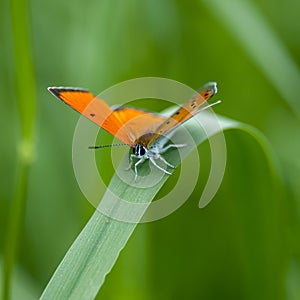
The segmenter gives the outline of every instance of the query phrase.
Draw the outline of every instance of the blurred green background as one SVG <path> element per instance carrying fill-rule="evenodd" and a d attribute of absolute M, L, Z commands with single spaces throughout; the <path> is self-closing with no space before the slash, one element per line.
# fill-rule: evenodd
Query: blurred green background
<path fill-rule="evenodd" d="M 299 22 L 300 2 L 295 0 L 280 1 L 276 0 L 194 0 L 190 1 L 168 0 L 105 0 L 75 1 L 1 0 L 0 5 L 1 35 L 0 101 L 1 105 L 0 130 L 1 137 L 0 160 L 0 263 L 7 262 L 1 273 L 1 279 L 13 275 L 12 299 L 36 299 L 40 295 L 58 264 L 94 210 L 81 194 L 72 170 L 72 136 L 79 116 L 48 93 L 47 86 L 75 86 L 88 88 L 96 94 L 112 85 L 127 79 L 146 76 L 167 77 L 184 83 L 196 89 L 209 80 L 218 81 L 219 97 L 223 102 L 214 109 L 217 113 L 252 125 L 260 130 L 269 140 L 274 152 L 265 154 L 258 143 L 245 133 L 234 131 L 226 133 L 228 160 L 224 181 L 214 200 L 202 210 L 197 207 L 202 185 L 201 180 L 187 203 L 180 209 L 165 219 L 138 227 L 99 293 L 98 299 L 300 299 L 300 253 L 299 224 L 300 114 L 300 77 L 298 67 L 300 63 L 300 27 Z M 208 144 L 199 147 L 204 173 L 210 168 L 204 157 L 209 152 Z M 160 104 L 156 101 L 151 109 L 160 111 Z M 274 158 L 273 171 L 267 161 Z"/>

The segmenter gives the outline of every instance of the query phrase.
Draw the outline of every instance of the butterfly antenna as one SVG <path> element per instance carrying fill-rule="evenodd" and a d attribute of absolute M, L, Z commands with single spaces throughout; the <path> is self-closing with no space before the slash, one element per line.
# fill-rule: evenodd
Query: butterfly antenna
<path fill-rule="evenodd" d="M 89 146 L 88 149 L 98 149 L 111 147 L 120 146 L 128 146 L 128 145 L 123 143 L 121 144 L 110 144 L 106 145 L 94 146 Z"/>
<path fill-rule="evenodd" d="M 200 108 L 199 112 L 207 109 L 222 102 L 223 101 L 219 100 L 215 102 L 205 106 L 201 108 Z"/>

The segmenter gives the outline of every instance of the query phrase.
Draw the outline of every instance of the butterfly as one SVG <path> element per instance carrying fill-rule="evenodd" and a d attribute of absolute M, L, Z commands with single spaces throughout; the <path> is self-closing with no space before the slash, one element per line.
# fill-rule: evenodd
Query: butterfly
<path fill-rule="evenodd" d="M 130 162 L 128 170 L 134 166 L 135 178 L 136 182 L 138 175 L 137 167 L 146 160 L 149 159 L 154 166 L 165 173 L 171 175 L 169 171 L 160 166 L 157 162 L 159 160 L 171 168 L 176 168 L 163 158 L 162 154 L 171 148 L 176 148 L 185 147 L 187 144 L 168 144 L 169 138 L 174 132 L 176 128 L 203 110 L 220 102 L 218 101 L 202 108 L 201 105 L 211 98 L 217 91 L 217 84 L 214 82 L 209 82 L 193 97 L 176 110 L 171 116 L 167 117 L 157 114 L 130 107 L 120 107 L 113 109 L 102 99 L 94 95 L 88 90 L 80 88 L 60 87 L 49 87 L 48 89 L 52 94 L 78 112 L 117 138 L 132 149 L 132 153 L 129 158 Z M 102 146 L 95 146 L 89 148 L 102 148 Z"/>

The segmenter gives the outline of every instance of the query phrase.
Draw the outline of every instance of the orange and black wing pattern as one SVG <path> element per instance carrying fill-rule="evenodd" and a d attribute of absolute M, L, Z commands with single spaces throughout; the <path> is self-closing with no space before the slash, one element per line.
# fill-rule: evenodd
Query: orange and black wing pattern
<path fill-rule="evenodd" d="M 51 87 L 47 89 L 59 99 L 84 116 L 95 123 L 99 126 L 107 131 L 126 144 L 132 147 L 137 139 L 149 132 L 153 132 L 158 128 L 160 124 L 164 122 L 166 118 L 134 108 L 128 107 L 122 107 L 112 110 L 105 101 L 95 96 L 89 91 L 84 89 L 76 88 L 55 87 Z"/>
<path fill-rule="evenodd" d="M 151 138 L 148 145 L 149 146 L 158 138 L 163 135 L 175 129 L 175 128 L 189 119 L 199 112 L 201 111 L 200 106 L 212 97 L 217 91 L 217 87 L 215 82 L 210 82 L 205 85 L 199 92 L 198 94 L 193 97 L 184 104 L 176 111 L 169 117 L 165 119 L 157 129 Z"/>

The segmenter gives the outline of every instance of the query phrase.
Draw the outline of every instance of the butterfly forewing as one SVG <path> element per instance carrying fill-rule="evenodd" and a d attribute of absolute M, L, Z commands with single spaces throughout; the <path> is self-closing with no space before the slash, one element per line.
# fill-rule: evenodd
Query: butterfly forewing
<path fill-rule="evenodd" d="M 133 142 L 130 137 L 130 135 L 124 126 L 124 125 L 116 116 L 109 106 L 101 99 L 95 96 L 87 90 L 74 88 L 60 88 L 52 87 L 47 89 L 58 98 L 75 110 L 89 119 L 113 135 L 126 144 L 131 145 Z"/>
<path fill-rule="evenodd" d="M 216 83 L 212 82 L 205 85 L 198 94 L 193 97 L 189 100 L 176 111 L 160 125 L 152 136 L 148 143 L 148 147 L 155 142 L 156 139 L 169 132 L 173 130 L 178 126 L 192 117 L 200 111 L 199 108 L 201 105 L 209 99 L 217 92 Z"/>
<path fill-rule="evenodd" d="M 153 133 L 162 122 L 166 119 L 165 117 L 146 112 L 141 110 L 129 107 L 121 107 L 113 110 L 101 99 L 95 96 L 87 90 L 74 88 L 49 88 L 49 91 L 59 99 L 104 129 L 129 146 L 134 146 L 137 139 L 142 136 L 148 133 Z"/>

